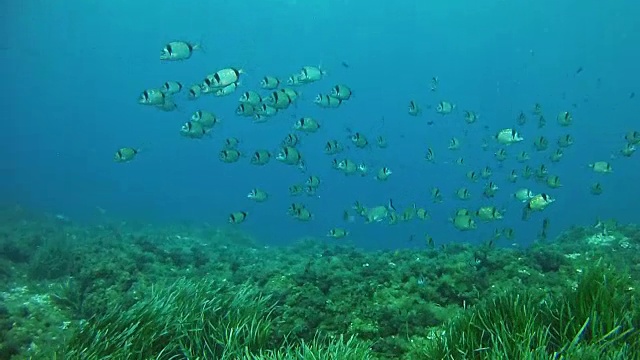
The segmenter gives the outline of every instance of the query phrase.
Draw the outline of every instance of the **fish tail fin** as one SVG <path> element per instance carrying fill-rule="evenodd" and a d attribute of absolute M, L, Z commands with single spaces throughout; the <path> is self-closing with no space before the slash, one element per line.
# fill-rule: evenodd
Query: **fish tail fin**
<path fill-rule="evenodd" d="M 393 204 L 393 201 L 390 197 L 388 204 L 388 206 L 389 210 L 396 211 L 396 209 Z"/>
<path fill-rule="evenodd" d="M 200 38 L 196 43 L 192 45 L 193 50 L 196 51 L 201 51 L 205 53 L 206 53 L 206 49 L 204 45 L 203 45 L 205 42 L 205 33 L 201 34 Z"/>
<path fill-rule="evenodd" d="M 328 75 L 328 73 L 324 67 L 322 63 L 321 62 L 318 66 L 318 68 L 320 71 L 322 75 L 322 77 L 324 77 Z"/>

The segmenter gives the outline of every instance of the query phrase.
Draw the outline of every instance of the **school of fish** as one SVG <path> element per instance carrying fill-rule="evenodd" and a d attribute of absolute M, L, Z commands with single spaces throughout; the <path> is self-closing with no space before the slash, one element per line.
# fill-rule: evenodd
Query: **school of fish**
<path fill-rule="evenodd" d="M 536 103 L 530 110 L 520 112 L 515 119 L 513 128 L 495 129 L 491 137 L 484 138 L 481 148 L 486 151 L 495 146 L 494 156 L 497 168 L 505 172 L 503 179 L 511 183 L 531 179 L 535 181 L 537 191 L 524 186 L 509 196 L 522 204 L 521 220 L 529 220 L 533 213 L 542 212 L 556 200 L 542 188 L 556 189 L 562 187 L 562 180 L 556 175 L 550 173 L 546 164 L 529 165 L 530 152 L 548 152 L 549 163 L 560 163 L 564 153 L 575 142 L 570 132 L 554 140 L 541 135 L 528 139 L 519 131 L 534 117 L 539 130 L 548 125 L 541 105 Z M 285 80 L 266 74 L 255 88 L 241 92 L 235 114 L 261 124 L 300 101 L 300 94 L 295 87 L 323 80 L 327 73 L 319 66 L 304 66 Z M 292 131 L 284 136 L 275 155 L 265 148 L 246 155 L 237 148 L 241 140 L 233 137 L 225 139 L 219 152 L 219 160 L 225 163 L 233 163 L 248 157 L 251 164 L 262 167 L 273 159 L 306 172 L 305 158 L 300 148 L 302 134 L 316 134 L 321 128 L 320 122 L 312 117 L 300 117 L 292 125 Z M 368 163 L 356 161 L 341 155 L 347 148 L 363 149 L 375 146 L 385 150 L 389 145 L 386 138 L 378 134 L 371 143 L 365 133 L 354 132 L 344 139 L 328 139 L 323 149 L 316 149 L 332 157 L 331 167 L 347 176 L 371 176 L 380 182 L 388 181 L 394 172 L 385 165 L 370 171 Z M 482 195 L 488 204 L 476 209 L 458 208 L 449 218 L 451 225 L 462 232 L 476 229 L 479 222 L 486 223 L 502 220 L 506 211 L 489 203 L 501 189 L 490 165 L 466 172 L 465 177 L 470 182 L 486 182 Z M 359 217 L 366 223 L 381 223 L 394 224 L 413 220 L 424 221 L 431 217 L 426 207 L 414 203 L 399 211 L 390 198 L 387 204 L 363 204 L 357 201 L 351 206 L 344 209 L 343 218 L 347 223 Z M 187 98 L 193 100 L 205 95 L 224 96 L 236 94 L 241 86 L 242 69 L 229 67 L 207 74 L 200 83 L 188 86 Z M 180 81 L 167 81 L 159 87 L 142 90 L 137 103 L 164 111 L 174 111 L 178 108 L 173 97 L 187 88 Z M 220 121 L 214 112 L 198 109 L 179 129 L 180 135 L 192 139 L 201 139 L 213 131 Z M 613 172 L 612 164 L 606 159 L 631 157 L 640 143 L 640 132 L 629 130 L 621 140 L 619 153 L 607 156 L 586 165 L 596 173 L 606 175 Z M 339 83 L 327 88 L 327 92 L 316 96 L 312 102 L 322 108 L 335 109 L 346 103 L 354 95 L 348 85 Z M 164 46 L 160 54 L 160 61 L 185 61 L 202 48 L 200 44 L 174 40 Z M 454 117 L 458 107 L 455 103 L 445 100 L 423 108 L 418 101 L 409 99 L 406 111 L 410 116 L 420 117 L 428 108 L 441 116 Z M 304 182 L 292 184 L 288 188 L 290 196 L 314 195 L 323 182 L 318 176 L 309 175 Z M 313 221 L 313 213 L 301 202 L 293 202 L 286 212 L 299 221 Z M 141 152 L 137 147 L 124 147 L 115 151 L 114 162 L 130 162 Z M 571 111 L 563 111 L 555 115 L 557 126 L 568 129 L 575 123 Z M 270 195 L 259 187 L 248 191 L 247 198 L 258 203 L 268 202 Z M 228 223 L 242 224 L 250 216 L 246 210 L 239 210 L 228 214 Z M 503 238 L 514 239 L 515 229 L 508 227 L 497 227 L 494 232 L 494 239 Z M 461 187 L 451 196 L 462 203 L 476 195 L 466 187 Z M 343 227 L 328 229 L 326 236 L 337 239 L 348 237 L 349 231 Z M 480 121 L 480 115 L 472 110 L 462 110 L 462 118 L 468 125 Z M 433 187 L 430 194 L 432 203 L 444 202 L 446 195 L 437 187 Z M 426 146 L 425 162 L 436 163 L 439 150 Z M 518 169 L 504 170 L 501 165 L 510 156 L 523 166 Z M 599 181 L 589 185 L 588 191 L 595 197 L 603 193 L 603 187 Z M 458 137 L 451 137 L 447 151 L 458 151 L 463 144 Z M 539 238 L 546 238 L 549 219 L 543 218 Z M 433 77 L 428 87 L 431 92 L 438 92 L 439 77 Z M 454 162 L 460 166 L 466 163 L 463 155 Z M 425 241 L 432 246 L 433 238 L 426 233 Z"/>

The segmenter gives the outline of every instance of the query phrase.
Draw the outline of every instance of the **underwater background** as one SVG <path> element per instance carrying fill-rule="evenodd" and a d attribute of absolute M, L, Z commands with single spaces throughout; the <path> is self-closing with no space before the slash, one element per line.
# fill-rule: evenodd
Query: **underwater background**
<path fill-rule="evenodd" d="M 2 209 L 0 247 L 0 358 L 99 359 L 123 350 L 135 358 L 221 359 L 319 358 L 333 349 L 336 359 L 453 358 L 551 358 L 590 351 L 603 358 L 639 359 L 637 285 L 640 271 L 638 213 L 640 168 L 634 146 L 640 142 L 638 83 L 640 6 L 637 2 L 488 0 L 365 2 L 360 0 L 180 1 L 4 1 L 0 62 L 4 132 L 0 132 L 0 205 Z M 581 308 L 585 316 L 571 316 L 575 332 L 538 342 L 548 344 L 538 353 L 495 347 L 479 334 L 478 343 L 436 352 L 432 348 L 460 318 L 472 311 L 490 311 L 498 324 L 518 293 L 533 306 L 542 298 L 567 299 L 586 288 L 567 308 Z M 168 323 L 175 324 L 179 303 L 159 300 L 185 298 L 182 308 L 202 309 L 191 291 L 220 300 L 219 308 L 246 307 L 234 328 L 244 329 L 243 321 L 272 324 L 244 335 L 245 342 L 230 347 L 231 337 L 202 329 L 233 328 L 229 323 L 193 325 L 219 346 L 210 351 L 192 336 L 189 345 L 162 338 L 144 351 L 135 348 L 165 327 L 121 329 L 134 348 L 116 345 L 79 356 L 121 312 L 132 316 L 121 323 L 132 324 L 145 316 L 138 307 L 163 309 Z M 246 90 L 268 95 L 259 82 L 267 75 L 285 81 L 307 65 L 324 71 L 320 80 L 291 87 L 300 94 L 296 102 L 263 123 L 236 114 L 238 99 Z M 187 87 L 224 68 L 242 69 L 237 90 L 228 96 L 204 95 L 188 100 Z M 141 92 L 177 80 L 186 87 L 172 97 L 178 108 L 168 113 L 137 102 Z M 183 137 L 179 131 L 197 109 L 214 112 L 221 121 L 202 139 Z M 402 218 L 397 222 L 371 220 L 371 208 L 387 205 L 391 198 L 399 214 L 420 207 L 429 213 L 426 219 Z M 288 133 L 299 134 L 305 169 L 280 163 L 276 158 Z M 159 51 L 171 41 L 184 41 L 202 46 L 184 61 L 160 61 Z M 475 211 L 493 205 L 501 219 L 477 220 L 472 228 L 457 226 L 455 213 L 462 208 Z M 531 202 L 514 200 L 515 191 L 524 188 L 553 197 L 554 202 L 522 219 Z M 313 99 L 344 83 L 354 94 L 335 109 L 318 106 Z M 371 170 L 366 176 L 349 176 L 331 167 L 333 158 L 367 163 Z M 528 164 L 534 170 L 543 165 L 562 181 L 559 187 L 520 174 Z M 218 158 L 226 138 L 239 138 L 240 161 L 227 164 Z M 288 189 L 312 176 L 322 179 L 317 191 L 292 197 Z M 294 123 L 303 116 L 317 119 L 321 128 L 312 134 L 293 131 Z M 497 132 L 514 128 L 524 141 L 508 145 L 496 143 Z M 268 148 L 273 158 L 264 167 L 250 164 L 251 153 Z M 114 153 L 126 146 L 140 151 L 131 162 L 114 162 Z M 550 161 L 558 140 L 568 135 L 573 139 L 558 161 Z M 301 221 L 286 210 L 301 201 L 313 217 Z M 334 139 L 345 145 L 343 153 L 325 155 L 325 142 Z M 259 204 L 246 197 L 256 187 L 269 193 L 268 200 Z M 355 131 L 367 136 L 371 144 L 361 149 L 350 144 Z M 470 182 L 469 171 L 494 170 L 489 178 Z M 482 196 L 488 180 L 500 187 L 493 197 Z M 243 223 L 230 223 L 230 213 L 247 212 Z M 393 172 L 384 182 L 374 177 L 386 166 Z M 347 231 L 344 239 L 326 236 L 332 228 Z M 612 316 L 600 325 L 591 324 L 603 311 Z M 535 150 L 534 140 L 544 137 L 549 148 Z M 436 110 L 441 103 L 456 105 L 450 114 Z M 455 197 L 461 187 L 472 193 L 467 201 Z M 613 171 L 595 171 L 595 162 L 605 162 Z M 410 101 L 420 105 L 419 115 L 407 111 Z M 522 150 L 532 157 L 525 163 L 515 159 Z M 374 146 L 376 137 L 386 138 L 387 148 Z M 513 329 L 544 329 L 547 322 Z M 509 156 L 501 162 L 494 155 L 503 148 Z M 557 119 L 566 112 L 573 120 L 563 125 Z M 585 351 L 579 340 L 602 347 Z M 432 200 L 434 187 L 442 193 L 442 202 Z M 428 149 L 434 149 L 435 161 L 424 160 Z M 477 121 L 466 121 L 465 110 L 477 115 Z M 616 281 L 601 281 L 600 274 L 610 274 Z M 550 305 L 548 318 L 560 318 Z M 504 303 L 504 314 L 490 304 Z M 620 312 L 602 310 L 605 302 Z M 453 137 L 461 148 L 449 150 Z M 513 170 L 519 178 L 508 181 Z"/>
<path fill-rule="evenodd" d="M 550 236 L 568 226 L 589 224 L 599 215 L 632 222 L 639 175 L 633 159 L 618 159 L 613 176 L 598 177 L 585 165 L 608 157 L 620 148 L 625 133 L 632 129 L 639 102 L 628 97 L 634 90 L 639 55 L 633 46 L 640 36 L 637 22 L 624 16 L 640 6 L 634 3 L 544 2 L 508 1 L 388 4 L 364 5 L 358 1 L 318 2 L 245 2 L 241 5 L 215 2 L 68 2 L 64 4 L 30 1 L 16 5 L 6 4 L 8 17 L 2 55 L 6 127 L 2 148 L 6 176 L 2 177 L 2 198 L 63 215 L 78 221 L 100 221 L 99 205 L 112 219 L 223 224 L 230 212 L 246 209 L 252 216 L 243 226 L 267 243 L 286 243 L 301 236 L 321 235 L 341 221 L 342 211 L 356 200 L 369 204 L 386 203 L 390 197 L 403 206 L 430 201 L 429 188 L 438 185 L 448 200 L 429 209 L 434 218 L 428 230 L 443 242 L 461 237 L 446 221 L 457 204 L 451 193 L 466 183 L 465 170 L 496 164 L 491 152 L 477 151 L 483 136 L 513 125 L 519 112 L 543 103 L 551 123 L 559 111 L 572 110 L 577 123 L 568 130 L 577 141 L 553 171 L 562 178 L 564 186 L 557 190 L 557 203 L 546 211 L 553 220 Z M 258 169 L 245 161 L 229 166 L 216 159 L 221 141 L 230 135 L 241 139 L 243 151 L 275 147 L 291 129 L 295 116 L 315 116 L 323 121 L 323 132 L 303 139 L 308 172 L 320 175 L 324 182 L 320 197 L 307 199 L 316 217 L 311 223 L 299 223 L 285 215 L 290 199 L 285 188 L 305 177 L 296 170 L 275 163 Z M 284 77 L 305 65 L 321 65 L 327 70 L 327 78 L 300 89 L 306 100 L 266 124 L 251 124 L 233 113 L 241 89 L 256 89 L 261 78 L 269 73 Z M 198 82 L 208 73 L 229 66 L 243 67 L 247 74 L 238 93 L 224 98 L 202 98 L 195 102 L 180 101 L 178 112 L 164 113 L 135 104 L 139 92 L 167 81 Z M 348 178 L 330 168 L 330 158 L 320 151 L 328 138 L 347 138 L 347 126 L 369 135 L 384 134 L 391 145 L 384 151 L 366 150 L 355 156 L 395 170 L 391 181 L 381 184 L 372 179 Z M 352 241 L 360 246 L 393 247 L 424 228 L 423 224 L 388 227 L 353 224 Z M 477 110 L 482 120 L 470 127 L 457 114 L 445 119 L 432 111 L 417 119 L 407 114 L 406 107 L 411 99 L 427 104 L 449 99 L 461 108 Z M 214 112 L 224 121 L 209 140 L 193 141 L 178 136 L 179 127 L 200 107 Z M 496 179 L 503 195 L 496 204 L 507 208 L 506 222 L 516 229 L 519 242 L 530 243 L 540 224 L 520 222 L 520 205 L 507 198 L 517 187 Z M 164 63 L 157 59 L 158 49 L 173 39 L 201 40 L 205 51 L 184 62 Z M 321 109 L 310 102 L 315 95 L 343 82 L 355 90 L 353 100 L 338 109 Z M 471 131 L 464 139 L 465 171 L 444 163 L 458 157 L 445 149 L 450 138 Z M 124 166 L 111 161 L 113 151 L 124 146 L 140 147 L 144 155 Z M 568 131 L 552 124 L 539 131 L 532 122 L 522 132 L 528 143 L 540 133 L 553 140 Z M 274 194 L 269 204 L 250 204 L 245 194 L 256 185 Z M 440 162 L 432 166 L 423 159 L 428 145 L 437 150 Z M 599 179 L 606 190 L 601 197 L 589 196 L 589 184 Z M 437 94 L 430 94 L 427 82 L 436 75 L 441 81 Z M 510 158 L 496 177 L 504 178 L 517 164 Z M 548 154 L 533 154 L 532 164 L 544 161 Z M 491 236 L 482 226 L 472 237 Z M 476 195 L 469 206 L 480 207 L 481 197 Z"/>

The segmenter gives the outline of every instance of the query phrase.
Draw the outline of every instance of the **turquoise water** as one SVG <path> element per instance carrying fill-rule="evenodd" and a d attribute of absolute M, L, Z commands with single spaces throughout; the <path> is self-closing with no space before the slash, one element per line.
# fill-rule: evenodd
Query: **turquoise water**
<path fill-rule="evenodd" d="M 589 225 L 598 217 L 613 217 L 622 222 L 637 221 L 640 172 L 637 157 L 610 159 L 624 144 L 624 133 L 640 129 L 638 122 L 638 68 L 640 35 L 639 4 L 627 0 L 604 4 L 598 1 L 500 1 L 394 2 L 273 0 L 233 2 L 205 1 L 30 1 L 5 3 L 0 49 L 4 132 L 0 132 L 0 193 L 4 203 L 18 203 L 82 222 L 114 220 L 225 225 L 230 211 L 249 211 L 249 219 L 238 227 L 267 244 L 287 243 L 304 236 L 324 236 L 334 225 L 350 229 L 349 243 L 367 247 L 423 246 L 422 235 L 429 232 L 437 243 L 486 241 L 496 228 L 513 227 L 517 243 L 528 244 L 536 238 L 543 217 L 551 219 L 550 238 L 572 225 Z M 304 95 L 298 104 L 261 125 L 233 114 L 241 92 L 258 89 L 261 77 L 272 74 L 284 79 L 306 65 L 321 65 L 328 72 L 324 80 L 297 88 Z M 189 102 L 184 93 L 176 95 L 179 111 L 167 113 L 135 103 L 140 92 L 172 79 L 189 85 L 224 67 L 241 67 L 246 71 L 238 92 L 222 99 L 208 96 Z M 303 137 L 301 148 L 308 167 L 307 174 L 274 161 L 263 167 L 250 166 L 248 159 L 229 165 L 217 160 L 224 139 L 233 135 L 241 140 L 240 150 L 249 153 L 259 148 L 275 149 L 300 116 L 313 116 L 323 124 L 320 132 Z M 322 152 L 325 141 L 334 138 L 347 142 L 347 128 L 364 133 L 371 140 L 383 134 L 389 142 L 388 149 L 351 149 L 337 157 L 369 162 L 373 170 L 386 165 L 395 172 L 384 184 L 370 177 L 347 177 L 331 168 L 331 158 Z M 384 204 L 391 197 L 400 211 L 415 202 L 431 212 L 433 220 L 392 225 L 342 222 L 342 212 L 357 200 L 369 206 Z M 530 152 L 532 169 L 544 162 L 565 186 L 554 190 L 532 180 L 511 184 L 505 179 L 510 170 L 523 168 L 513 157 L 522 149 Z M 504 221 L 479 225 L 477 230 L 461 233 L 447 221 L 457 207 L 475 209 L 486 204 L 506 209 Z M 558 201 L 526 222 L 521 221 L 522 205 L 509 197 L 520 186 L 550 193 Z M 198 108 L 215 112 L 223 121 L 208 138 L 193 140 L 179 136 L 180 128 Z M 481 149 L 482 139 L 508 127 L 516 127 L 527 140 L 508 149 L 509 158 L 501 169 L 492 154 L 498 147 L 493 141 L 488 152 Z M 205 49 L 184 62 L 163 63 L 157 58 L 161 48 L 171 40 L 201 41 Z M 337 109 L 322 109 L 312 103 L 315 95 L 343 82 L 354 90 L 354 98 Z M 495 170 L 492 180 L 502 187 L 492 201 L 480 196 L 485 182 L 469 183 L 464 173 L 489 165 Z M 317 197 L 290 198 L 287 187 L 315 174 L 324 180 Z M 547 161 L 558 136 L 569 132 L 576 140 L 557 165 Z M 525 126 L 515 126 L 520 111 L 529 113 L 535 103 L 541 103 L 548 125 L 539 130 L 532 114 Z M 303 201 L 314 214 L 312 222 L 299 222 L 285 214 L 292 201 Z M 144 149 L 132 163 L 119 164 L 112 161 L 115 150 L 127 146 Z M 245 198 L 254 186 L 268 190 L 272 199 L 260 205 Z M 457 110 L 444 118 L 429 108 L 443 99 L 457 104 Z M 612 162 L 614 174 L 594 174 L 586 164 L 602 160 Z M 575 124 L 563 129 L 554 120 L 560 111 L 572 112 Z M 550 140 L 549 150 L 539 153 L 532 149 L 532 140 L 541 134 Z M 413 98 L 425 109 L 421 117 L 410 117 L 405 109 Z M 465 202 L 453 198 L 454 190 L 466 185 L 474 196 Z M 461 110 L 475 110 L 482 118 L 468 126 Z M 440 187 L 445 201 L 437 205 L 431 202 L 430 188 Z M 606 190 L 598 197 L 589 194 L 590 184 L 599 180 Z M 460 138 L 463 147 L 455 153 L 446 149 L 452 136 Z M 423 159 L 428 146 L 435 150 L 438 164 L 430 164 Z M 437 92 L 429 92 L 429 81 L 436 75 L 440 80 Z M 466 166 L 452 163 L 463 155 Z"/>

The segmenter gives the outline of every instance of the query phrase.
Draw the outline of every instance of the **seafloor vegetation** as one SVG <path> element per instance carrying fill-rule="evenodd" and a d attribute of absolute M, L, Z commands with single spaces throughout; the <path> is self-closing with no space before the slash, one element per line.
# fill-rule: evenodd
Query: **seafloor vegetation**
<path fill-rule="evenodd" d="M 168 226 L 163 228 L 115 222 L 91 227 L 74 225 L 64 219 L 34 214 L 17 207 L 1 210 L 0 221 L 0 359 L 423 359 L 640 359 L 640 312 L 638 280 L 640 276 L 640 227 L 607 221 L 599 227 L 571 228 L 556 239 L 526 248 L 450 244 L 411 250 L 366 252 L 323 239 L 304 239 L 289 248 L 266 248 L 241 232 L 210 227 Z"/>

